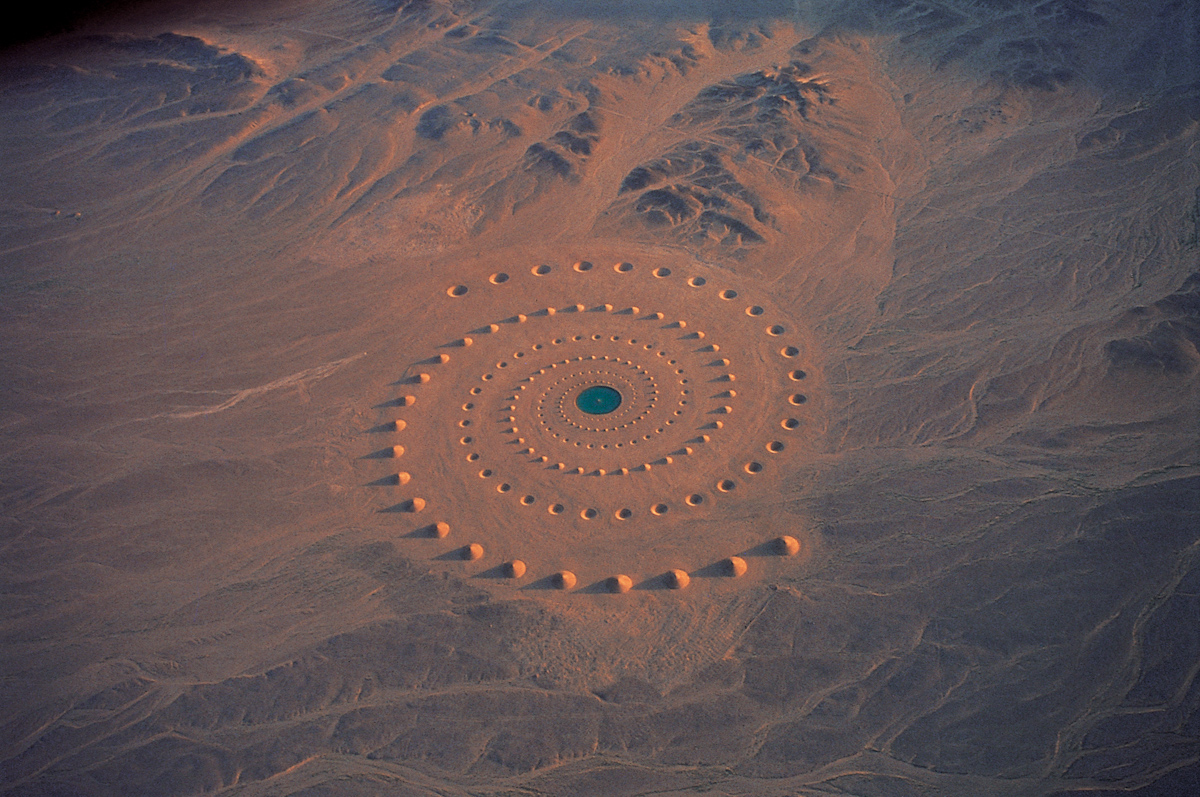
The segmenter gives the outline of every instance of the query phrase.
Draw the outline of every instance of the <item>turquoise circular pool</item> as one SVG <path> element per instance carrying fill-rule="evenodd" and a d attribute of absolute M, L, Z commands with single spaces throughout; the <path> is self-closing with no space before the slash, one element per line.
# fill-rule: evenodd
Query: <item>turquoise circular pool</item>
<path fill-rule="evenodd" d="M 608 414 L 616 410 L 622 404 L 622 396 L 620 392 L 612 387 L 601 385 L 597 385 L 585 389 L 577 397 L 575 401 L 577 407 L 583 412 L 594 415 Z"/>

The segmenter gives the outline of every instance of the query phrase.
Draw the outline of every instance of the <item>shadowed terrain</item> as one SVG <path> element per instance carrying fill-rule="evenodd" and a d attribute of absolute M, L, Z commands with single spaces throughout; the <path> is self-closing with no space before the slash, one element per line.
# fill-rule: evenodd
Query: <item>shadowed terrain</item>
<path fill-rule="evenodd" d="M 1200 13 L 1190 4 L 1044 0 L 748 3 L 374 0 L 133 6 L 0 56 L 0 512 L 0 793 L 16 795 L 819 795 L 1181 795 L 1200 791 L 1200 64 Z M 595 383 L 623 399 L 583 415 L 574 398 Z"/>

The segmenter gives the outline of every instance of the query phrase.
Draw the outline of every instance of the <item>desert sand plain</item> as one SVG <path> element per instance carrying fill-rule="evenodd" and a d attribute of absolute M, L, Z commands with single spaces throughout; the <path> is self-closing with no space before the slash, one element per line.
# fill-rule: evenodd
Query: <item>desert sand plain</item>
<path fill-rule="evenodd" d="M 1079 0 L 784 2 L 300 2 L 149 5 L 96 18 L 71 34 L 8 48 L 0 61 L 0 486 L 0 790 L 11 795 L 862 795 L 1200 794 L 1200 58 L 1200 13 L 1194 3 Z M 581 392 L 600 385 L 620 394 L 617 408 L 582 412 Z"/>

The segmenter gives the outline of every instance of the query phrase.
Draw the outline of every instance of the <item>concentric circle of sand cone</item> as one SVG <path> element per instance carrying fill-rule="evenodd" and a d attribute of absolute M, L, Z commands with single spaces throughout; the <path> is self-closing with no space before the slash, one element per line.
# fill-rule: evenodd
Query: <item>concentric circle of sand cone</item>
<path fill-rule="evenodd" d="M 521 560 L 515 559 L 505 563 L 502 568 L 505 577 L 510 578 L 518 579 L 524 576 L 526 572 L 526 564 Z"/>
<path fill-rule="evenodd" d="M 794 537 L 786 535 L 777 538 L 772 542 L 777 553 L 782 556 L 792 556 L 796 554 L 800 551 L 800 542 Z"/>
<path fill-rule="evenodd" d="M 613 570 L 645 567 L 649 572 L 607 579 L 607 588 L 618 593 L 672 564 L 639 559 L 640 549 L 677 559 L 684 543 L 661 544 L 663 539 L 683 540 L 679 525 L 698 518 L 715 530 L 736 516 L 740 502 L 777 487 L 795 451 L 811 450 L 801 435 L 773 441 L 773 432 L 820 428 L 793 409 L 798 353 L 807 340 L 764 290 L 728 287 L 731 276 L 698 264 L 661 263 L 617 269 L 573 268 L 574 258 L 564 266 L 490 263 L 480 276 L 465 268 L 445 301 L 455 303 L 448 315 L 462 324 L 436 344 L 455 352 L 445 370 L 403 374 L 396 404 L 414 407 L 392 426 L 405 431 L 407 469 L 426 468 L 462 501 L 438 508 L 449 525 L 471 524 L 483 543 L 520 554 L 536 543 L 539 561 L 572 561 L 581 534 L 613 546 Z M 667 585 L 681 590 L 691 579 L 682 569 L 665 575 Z M 746 573 L 745 561 L 733 557 L 725 568 L 732 577 Z M 764 449 L 779 458 L 766 468 L 753 457 Z M 810 364 L 804 374 L 817 392 L 823 383 Z M 417 362 L 448 362 L 442 351 Z M 727 550 L 718 530 L 708 544 Z M 806 403 L 803 413 L 817 410 L 821 402 Z M 752 473 L 753 483 L 734 480 Z"/>
<path fill-rule="evenodd" d="M 666 572 L 663 577 L 664 582 L 668 588 L 678 590 L 687 587 L 690 583 L 691 579 L 687 572 L 679 569 L 673 569 Z"/>
<path fill-rule="evenodd" d="M 468 561 L 473 561 L 481 559 L 484 554 L 484 550 L 483 546 L 477 543 L 470 543 L 462 548 L 460 551 L 461 558 Z"/>
<path fill-rule="evenodd" d="M 574 573 L 568 570 L 563 570 L 552 575 L 550 580 L 552 585 L 557 589 L 564 590 L 568 590 L 574 588 L 577 582 L 577 579 Z"/>
<path fill-rule="evenodd" d="M 743 558 L 736 556 L 731 556 L 722 561 L 721 566 L 725 575 L 732 577 L 739 577 L 745 574 L 747 570 L 747 563 Z"/>
<path fill-rule="evenodd" d="M 605 584 L 607 590 L 612 593 L 627 593 L 632 587 L 632 580 L 628 575 L 620 574 L 607 578 Z"/>

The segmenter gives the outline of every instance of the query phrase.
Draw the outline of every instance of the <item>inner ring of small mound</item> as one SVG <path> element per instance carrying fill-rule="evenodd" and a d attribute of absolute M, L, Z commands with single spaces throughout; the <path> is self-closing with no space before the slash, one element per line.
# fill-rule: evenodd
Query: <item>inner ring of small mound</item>
<path fill-rule="evenodd" d="M 553 382 L 537 392 L 536 405 L 539 425 L 552 434 L 566 435 L 617 432 L 638 423 L 652 411 L 658 402 L 659 385 L 650 373 L 636 365 L 627 362 L 581 359 L 565 363 L 563 374 Z M 575 399 L 583 390 L 596 385 L 605 385 L 621 393 L 624 401 L 613 412 L 603 415 L 588 414 L 578 408 Z"/>
<path fill-rule="evenodd" d="M 696 401 L 685 382 L 668 391 L 658 378 L 680 380 L 674 371 L 680 370 L 665 357 L 642 363 L 626 357 L 624 351 L 616 356 L 600 352 L 557 361 L 532 371 L 520 384 L 529 387 L 512 393 L 509 410 L 524 439 L 515 440 L 533 452 L 567 464 L 565 470 L 602 468 L 613 471 L 655 460 L 686 444 L 702 423 L 707 401 Z M 575 399 L 583 390 L 596 385 L 607 385 L 623 394 L 622 404 L 610 415 L 589 415 L 578 408 Z M 558 378 L 542 387 L 544 377 L 553 374 Z M 531 406 L 522 399 L 533 399 Z"/>
<path fill-rule="evenodd" d="M 612 387 L 600 384 L 586 387 L 576 396 L 575 401 L 577 408 L 586 413 L 593 415 L 601 415 L 608 414 L 616 410 L 622 404 L 623 396 L 619 391 Z"/>
<path fill-rule="evenodd" d="M 657 384 L 646 374 L 641 381 L 627 379 L 627 375 L 602 367 L 569 376 L 552 385 L 541 401 L 550 404 L 553 410 L 545 426 L 552 431 L 560 431 L 567 434 L 619 432 L 634 426 L 644 419 L 655 408 L 659 393 Z M 590 414 L 579 406 L 579 397 L 592 387 L 605 387 L 621 393 L 624 401 L 609 414 Z"/>
<path fill-rule="evenodd" d="M 639 385 L 626 381 L 618 374 L 598 369 L 595 373 L 580 374 L 576 379 L 568 379 L 552 387 L 547 396 L 553 403 L 558 420 L 578 430 L 586 432 L 612 432 L 632 426 L 642 419 L 653 407 L 657 389 L 651 386 Z M 629 398 L 609 414 L 589 414 L 579 406 L 578 399 L 587 389 L 603 386 L 620 392 Z M 625 385 L 625 390 L 620 386 L 623 381 Z"/>

